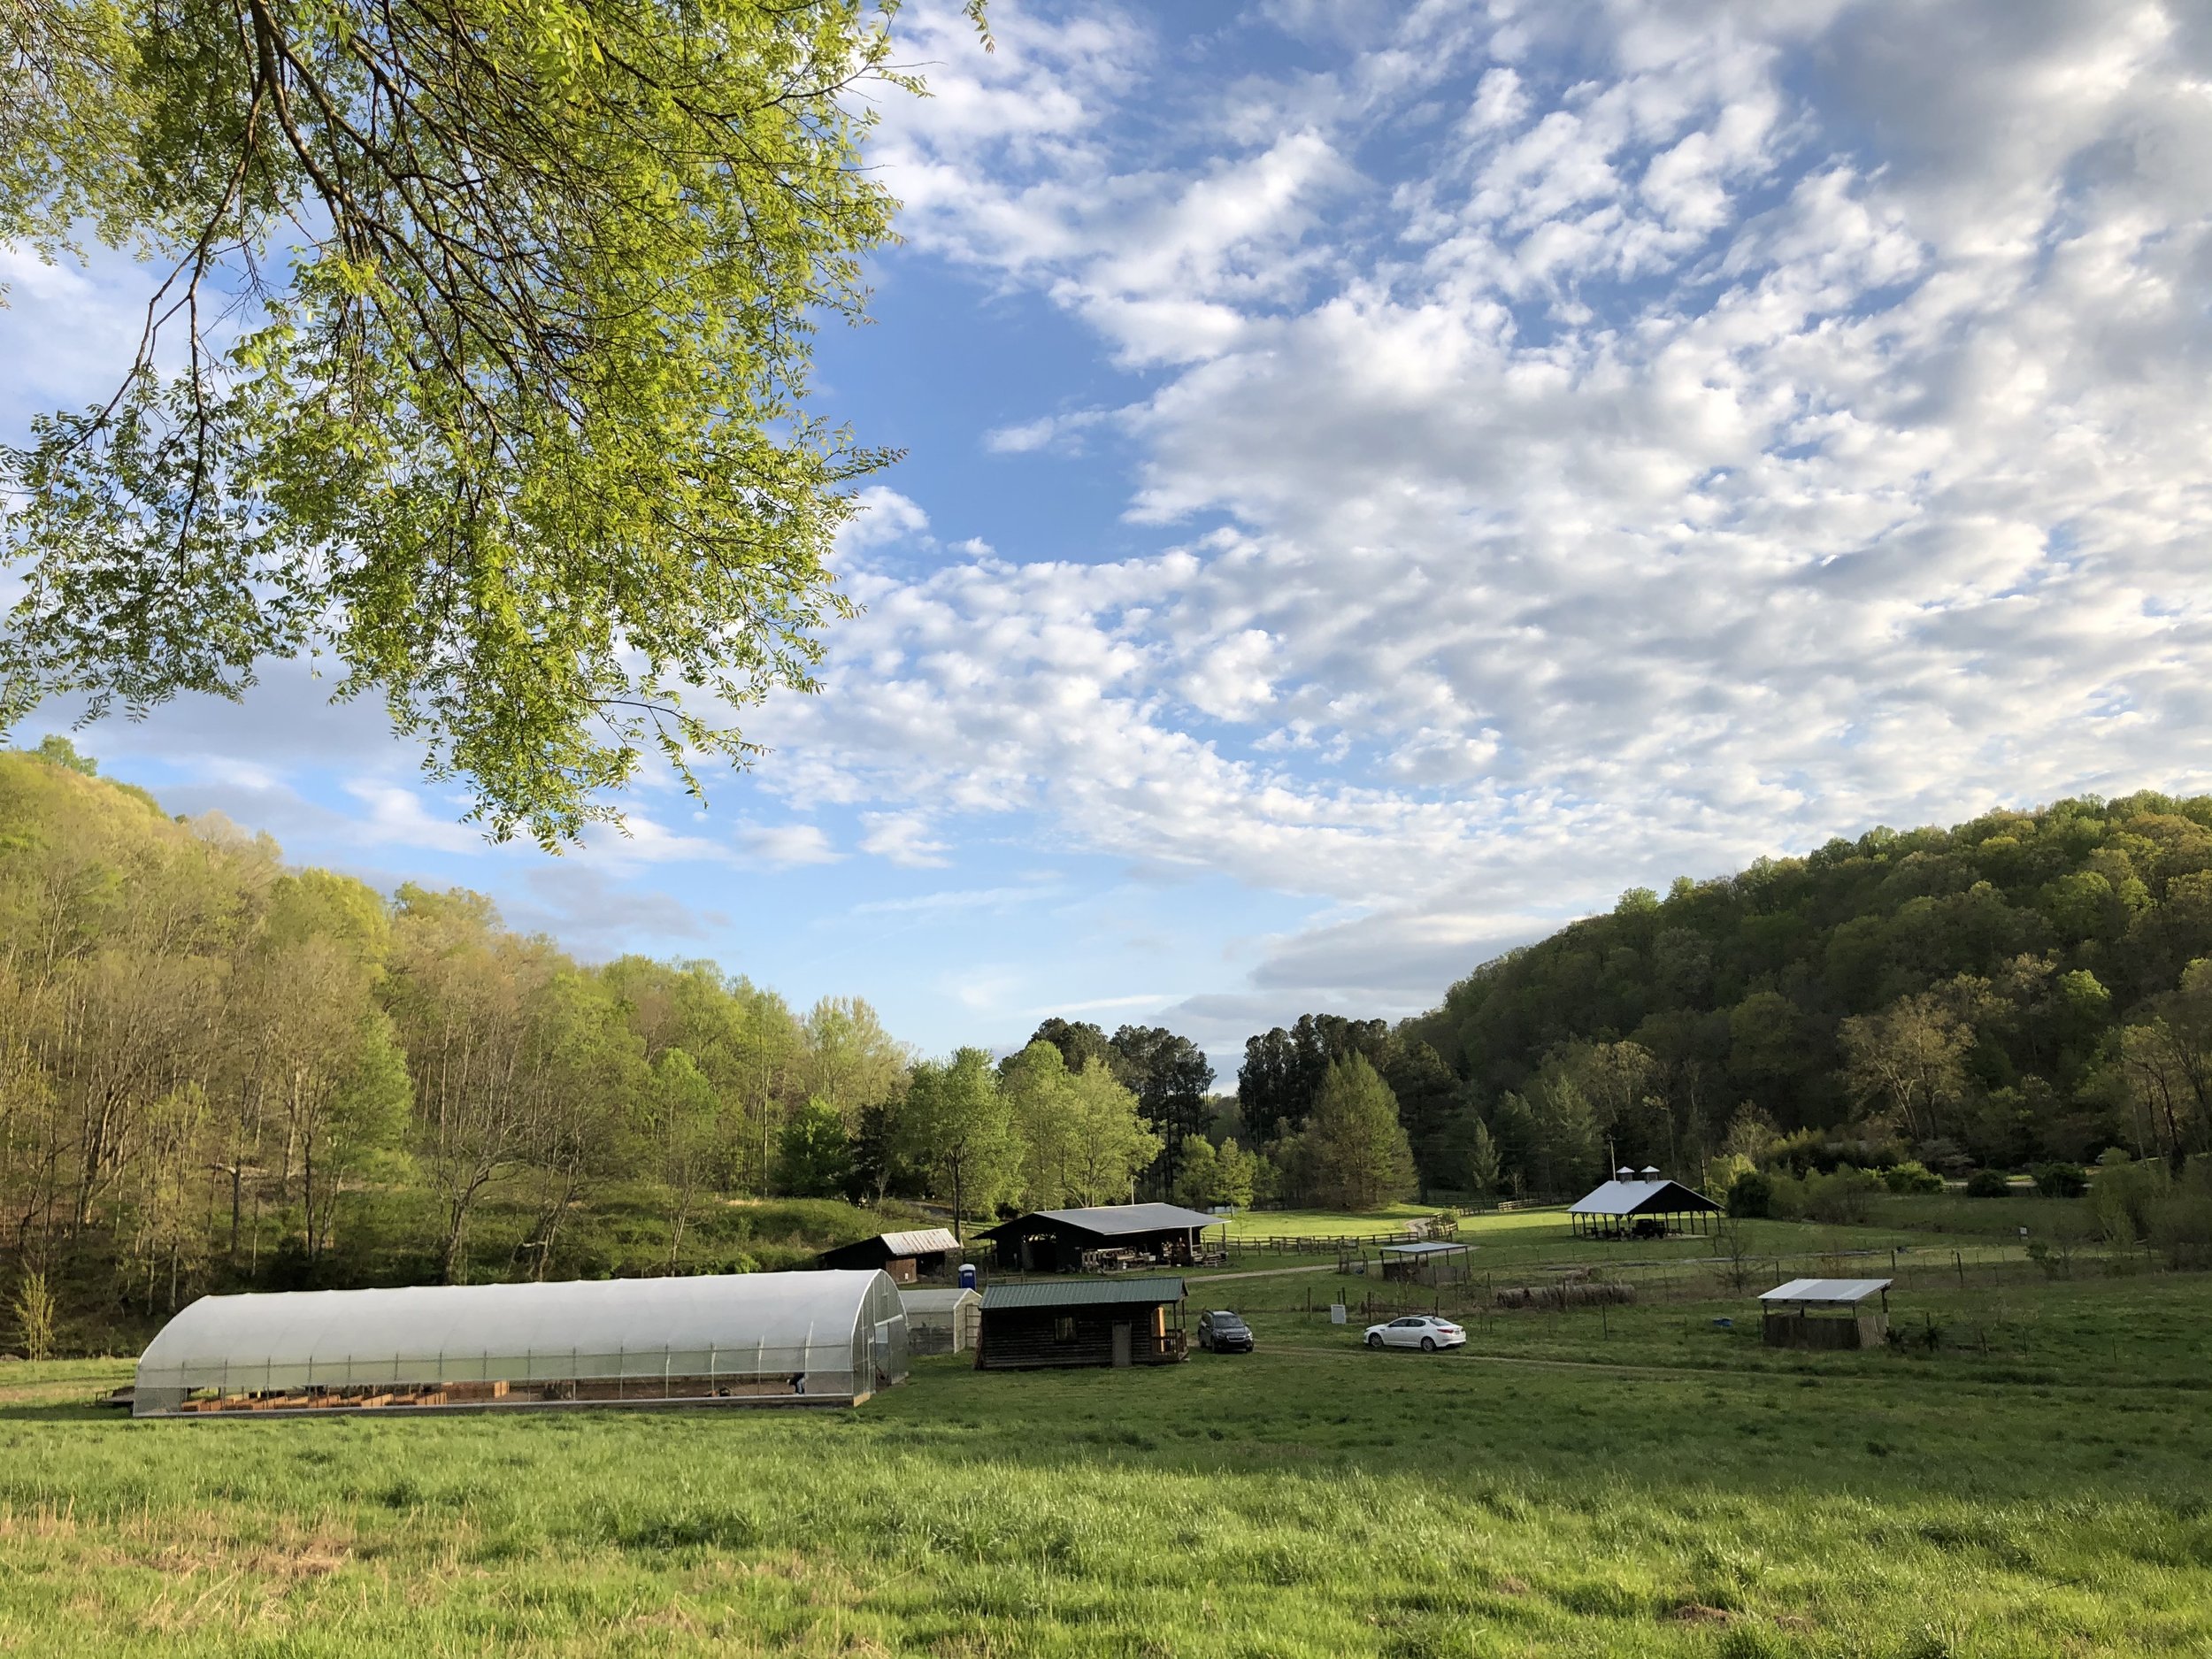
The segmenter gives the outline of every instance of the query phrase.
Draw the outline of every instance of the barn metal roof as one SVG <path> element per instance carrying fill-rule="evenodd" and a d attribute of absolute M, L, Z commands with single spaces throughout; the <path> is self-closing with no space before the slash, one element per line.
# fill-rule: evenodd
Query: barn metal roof
<path fill-rule="evenodd" d="M 977 1235 L 995 1238 L 1041 1221 L 1107 1238 L 1225 1225 L 1222 1217 L 1165 1202 L 1033 1211 Z"/>
<path fill-rule="evenodd" d="M 1036 1283 L 992 1285 L 983 1292 L 983 1310 L 1135 1304 L 1154 1305 L 1180 1301 L 1185 1297 L 1185 1282 L 1180 1277 L 1158 1276 L 1122 1279 L 1071 1279 Z"/>
<path fill-rule="evenodd" d="M 1620 1216 L 1720 1210 L 1724 1206 L 1674 1180 L 1613 1179 L 1607 1181 L 1570 1207 L 1570 1213 Z"/>
<path fill-rule="evenodd" d="M 1761 1294 L 1758 1299 L 1763 1302 L 1787 1303 L 1806 1306 L 1835 1307 L 1855 1306 L 1878 1292 L 1886 1291 L 1894 1282 L 1889 1279 L 1795 1279 Z"/>
<path fill-rule="evenodd" d="M 930 1228 L 882 1233 L 879 1236 L 895 1259 L 930 1254 L 957 1252 L 961 1247 L 949 1230 L 943 1228 Z"/>

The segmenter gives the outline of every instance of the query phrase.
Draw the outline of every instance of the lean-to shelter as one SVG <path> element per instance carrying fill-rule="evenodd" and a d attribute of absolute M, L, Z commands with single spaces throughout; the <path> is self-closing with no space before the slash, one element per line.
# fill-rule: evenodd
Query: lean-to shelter
<path fill-rule="evenodd" d="M 1766 1346 L 1809 1348 L 1859 1348 L 1881 1346 L 1888 1331 L 1888 1291 L 1893 1281 L 1888 1279 L 1822 1279 L 1799 1278 L 1761 1294 L 1763 1341 Z M 1878 1296 L 1878 1308 L 1870 1310 L 1865 1304 Z"/>
<path fill-rule="evenodd" d="M 629 1404 L 856 1404 L 907 1374 L 907 1331 L 898 1290 L 887 1275 L 871 1270 L 204 1296 L 178 1313 L 156 1336 L 138 1363 L 134 1416 L 389 1409 L 508 1409 L 595 1402 Z"/>

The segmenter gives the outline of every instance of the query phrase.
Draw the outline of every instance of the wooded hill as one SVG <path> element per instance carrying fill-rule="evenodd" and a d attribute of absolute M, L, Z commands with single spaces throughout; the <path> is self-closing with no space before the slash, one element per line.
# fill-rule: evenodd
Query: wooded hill
<path fill-rule="evenodd" d="M 50 740 L 42 754 L 0 753 L 0 1348 L 21 1345 L 11 1308 L 33 1274 L 51 1283 L 66 1348 L 214 1289 L 777 1266 L 878 1226 L 843 1203 L 730 1205 L 726 1194 L 833 1196 L 849 1179 L 848 1127 L 903 1091 L 910 1057 L 858 999 L 826 998 L 802 1015 L 772 993 L 703 963 L 575 963 L 548 940 L 511 931 L 480 895 L 403 887 L 392 900 L 342 874 L 286 866 L 275 844 L 213 817 L 180 822 L 142 790 L 99 779 L 67 743 Z"/>
<path fill-rule="evenodd" d="M 2107 1148 L 2172 1158 L 2207 1148 L 2212 1109 L 2212 799 L 2144 794 L 1987 815 L 1948 829 L 1876 830 L 1794 859 L 1763 860 L 1734 876 L 1625 893 L 1613 910 L 1484 964 L 1449 989 L 1440 1007 L 1392 1031 L 1336 1021 L 1394 1079 L 1427 1179 L 1437 1186 L 1570 1191 L 1616 1162 L 1691 1171 L 1723 1148 L 1771 1164 L 1883 1164 L 1913 1156 L 1941 1171 L 2092 1159 Z M 1264 1087 L 1271 1055 L 1294 1051 L 1295 1033 L 1274 1033 L 1248 1045 L 1247 1067 Z"/>
<path fill-rule="evenodd" d="M 50 738 L 39 753 L 0 752 L 0 1349 L 100 1347 L 206 1290 L 736 1270 L 801 1264 L 820 1248 L 900 1223 L 902 1199 L 955 1199 L 968 1213 L 1125 1200 L 1141 1175 L 1165 1188 L 1169 1137 L 1202 1115 L 1211 1072 L 1194 1047 L 1164 1031 L 1127 1026 L 1085 1051 L 1072 1028 L 1000 1060 L 978 1048 L 918 1062 L 860 999 L 826 997 L 801 1015 L 776 994 L 704 962 L 577 964 L 549 940 L 511 930 L 482 895 L 403 886 L 389 899 L 349 876 L 285 865 L 276 844 L 216 817 L 176 820 L 143 791 L 106 780 L 65 741 Z"/>

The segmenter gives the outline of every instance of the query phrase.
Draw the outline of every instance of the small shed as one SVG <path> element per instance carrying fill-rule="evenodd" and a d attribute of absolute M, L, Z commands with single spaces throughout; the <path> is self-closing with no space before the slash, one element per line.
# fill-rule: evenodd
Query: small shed
<path fill-rule="evenodd" d="M 1463 1282 L 1468 1279 L 1471 1247 L 1463 1243 L 1439 1241 L 1385 1245 L 1379 1249 L 1385 1279 L 1415 1281 L 1435 1285 Z"/>
<path fill-rule="evenodd" d="M 1857 1349 L 1883 1345 L 1888 1332 L 1887 1291 L 1893 1279 L 1796 1279 L 1762 1294 L 1763 1338 L 1765 1346 L 1822 1349 Z M 1878 1294 L 1878 1310 L 1869 1310 L 1865 1304 Z"/>
<path fill-rule="evenodd" d="M 1209 1229 L 1221 1229 L 1225 1240 L 1225 1221 L 1209 1214 L 1163 1202 L 1030 1212 L 974 1235 L 995 1243 L 999 1265 L 1009 1271 L 1115 1271 L 1134 1267 L 1195 1265 L 1221 1250 L 1206 1245 L 1205 1235 Z"/>
<path fill-rule="evenodd" d="M 976 1368 L 1005 1370 L 1055 1367 L 1157 1365 L 1186 1359 L 1185 1280 L 1176 1276 L 989 1286 L 983 1294 L 976 1353 Z"/>
<path fill-rule="evenodd" d="M 962 1248 L 951 1232 L 942 1227 L 882 1233 L 824 1251 L 816 1258 L 820 1267 L 830 1270 L 882 1270 L 896 1282 L 902 1285 L 944 1272 L 949 1259 L 958 1256 Z"/>
<path fill-rule="evenodd" d="M 1708 1231 L 1711 1217 L 1724 1212 L 1724 1206 L 1694 1189 L 1648 1171 L 1642 1173 L 1625 1168 L 1570 1207 L 1571 1227 L 1576 1236 L 1609 1239 L 1663 1237 L 1670 1233 Z"/>
<path fill-rule="evenodd" d="M 910 1355 L 926 1356 L 968 1352 L 973 1350 L 980 1318 L 981 1297 L 976 1290 L 960 1288 L 903 1289 L 900 1294 L 906 1317 Z"/>

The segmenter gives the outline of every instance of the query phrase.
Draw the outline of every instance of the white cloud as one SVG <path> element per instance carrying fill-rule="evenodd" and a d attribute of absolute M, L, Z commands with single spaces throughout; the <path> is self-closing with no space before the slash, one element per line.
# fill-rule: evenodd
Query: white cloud
<path fill-rule="evenodd" d="M 419 792 L 396 784 L 371 780 L 349 781 L 344 788 L 365 810 L 365 818 L 356 822 L 352 833 L 361 844 L 380 849 L 412 848 L 461 854 L 479 854 L 488 849 L 480 829 L 457 821 L 458 803 L 450 799 L 441 802 L 436 811 L 426 807 Z"/>
<path fill-rule="evenodd" d="M 962 83 L 960 119 L 902 128 L 898 175 L 929 179 L 923 239 L 1088 321 L 1121 360 L 1156 365 L 1155 389 L 1118 418 L 1146 451 L 1133 515 L 1169 533 L 1200 513 L 1231 521 L 1174 552 L 1081 566 L 974 560 L 878 592 L 819 705 L 774 710 L 795 797 L 1041 813 L 1079 845 L 1371 906 L 1368 916 L 1273 948 L 1256 982 L 1285 992 L 1352 983 L 1401 1002 L 1497 942 L 1676 870 L 1708 871 L 1880 819 L 1918 822 L 2084 788 L 2212 781 L 2212 736 L 2195 717 L 2212 641 L 2200 573 L 2212 542 L 2212 490 L 2202 482 L 2212 222 L 2190 180 L 2212 171 L 2212 107 L 2174 4 L 1893 8 L 1827 1 L 1785 8 L 1561 6 L 1419 51 L 1382 40 L 1325 88 L 1243 82 L 1210 144 L 1148 152 L 1062 34 L 1014 13 L 1001 31 L 1018 56 Z M 1361 142 L 1455 74 L 1464 119 L 1393 165 Z M 996 434 L 1002 452 L 1045 448 L 1060 430 L 1050 419 Z"/>
<path fill-rule="evenodd" d="M 752 861 L 775 867 L 787 867 L 834 862 L 842 856 L 832 845 L 826 832 L 813 824 L 791 823 L 775 826 L 752 826 L 741 829 L 734 839 L 744 856 Z"/>
<path fill-rule="evenodd" d="M 841 856 L 806 813 L 853 809 L 861 852 L 918 868 L 956 857 L 959 825 L 1311 896 L 1319 913 L 1303 932 L 1241 946 L 1249 983 L 1176 1005 L 1210 1043 L 1301 1007 L 1406 1010 L 1480 956 L 1615 894 L 1885 821 L 1915 823 L 2085 789 L 2212 785 L 2209 668 L 2211 266 L 2212 22 L 2183 0 L 1817 0 L 1350 8 L 1278 0 L 1233 27 L 1185 35 L 1111 8 L 1038 12 L 1007 3 L 987 57 L 949 3 L 902 13 L 936 96 L 888 106 L 880 159 L 916 250 L 1077 319 L 1127 376 L 1111 394 L 1071 385 L 1056 411 L 975 436 L 1002 457 L 1064 456 L 1107 425 L 1140 456 L 1113 556 L 1054 561 L 932 537 L 959 502 L 872 488 L 840 545 L 862 618 L 834 632 L 820 699 L 775 698 L 748 724 L 774 751 L 754 779 L 801 818 L 733 833 L 743 857 L 786 865 Z M 209 797 L 269 796 L 333 728 L 192 704 L 145 739 L 175 755 L 252 755 L 265 769 L 207 772 Z M 458 851 L 482 844 L 411 791 L 380 782 L 358 791 L 376 833 Z M 1025 1004 L 1024 971 L 1000 963 L 954 974 L 948 996 L 996 1017 Z M 698 857 L 697 841 L 652 826 L 610 857 Z M 1272 26 L 1293 36 L 1289 58 L 1242 50 L 1244 35 Z"/>
<path fill-rule="evenodd" d="M 927 819 L 917 812 L 864 813 L 864 833 L 859 844 L 862 850 L 899 865 L 912 868 L 942 867 L 946 863 L 947 843 L 933 835 Z"/>

